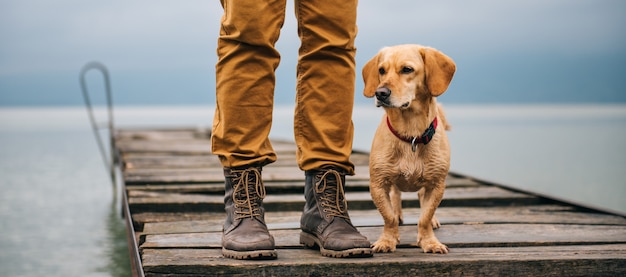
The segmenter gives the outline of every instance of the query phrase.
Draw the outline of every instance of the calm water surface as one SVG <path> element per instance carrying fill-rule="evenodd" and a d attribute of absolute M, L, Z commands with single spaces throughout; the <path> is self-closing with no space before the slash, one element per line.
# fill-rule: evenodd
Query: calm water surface
<path fill-rule="evenodd" d="M 121 218 L 118 199 L 114 196 L 83 107 L 66 108 L 38 108 L 0 109 L 0 249 L 0 276 L 128 276 L 130 269 L 123 222 Z M 626 105 L 578 106 L 459 106 L 449 105 L 446 109 L 453 128 L 449 133 L 452 147 L 452 170 L 477 177 L 586 204 L 626 213 L 626 169 Z M 121 108 L 116 109 L 116 119 L 119 126 L 180 126 L 209 127 L 214 111 L 210 108 L 189 107 L 169 108 Z M 355 149 L 368 151 L 374 131 L 383 113 L 374 107 L 355 107 Z M 271 137 L 292 140 L 292 107 L 277 107 Z"/>

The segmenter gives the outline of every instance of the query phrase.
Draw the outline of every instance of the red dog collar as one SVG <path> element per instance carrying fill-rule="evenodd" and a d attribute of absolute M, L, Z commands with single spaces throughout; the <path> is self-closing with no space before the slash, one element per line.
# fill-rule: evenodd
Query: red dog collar
<path fill-rule="evenodd" d="M 421 136 L 410 137 L 406 137 L 399 134 L 392 126 L 390 121 L 388 117 L 386 117 L 386 121 L 390 131 L 398 138 L 401 140 L 411 144 L 413 152 L 415 152 L 417 148 L 417 144 L 421 143 L 425 145 L 429 143 L 434 135 L 435 134 L 438 122 L 436 116 L 429 126 L 424 132 Z"/>

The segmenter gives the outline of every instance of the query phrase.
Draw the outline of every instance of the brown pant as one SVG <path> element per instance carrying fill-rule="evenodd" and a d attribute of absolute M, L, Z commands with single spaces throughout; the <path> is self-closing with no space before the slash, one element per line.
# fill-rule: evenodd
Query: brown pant
<path fill-rule="evenodd" d="M 220 0 L 224 10 L 218 42 L 218 61 L 216 65 L 216 111 L 213 124 L 212 150 L 220 159 L 223 167 L 239 167 L 253 165 L 266 165 L 276 160 L 276 155 L 268 138 L 271 126 L 275 83 L 275 71 L 281 57 L 274 47 L 284 21 L 287 0 Z M 355 68 L 356 7 L 358 0 L 295 0 L 295 11 L 298 23 L 298 33 L 301 40 L 297 70 L 296 104 L 294 123 L 294 134 L 297 147 L 297 162 L 302 170 L 318 169 L 326 165 L 333 165 L 345 170 L 349 174 L 354 174 L 354 167 L 349 158 L 352 148 L 353 133 L 352 112 L 354 100 Z"/>

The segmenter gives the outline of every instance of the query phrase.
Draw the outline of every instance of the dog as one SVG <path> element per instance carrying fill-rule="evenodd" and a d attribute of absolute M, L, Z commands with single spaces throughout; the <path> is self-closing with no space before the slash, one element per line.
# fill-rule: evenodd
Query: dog
<path fill-rule="evenodd" d="M 418 224 L 417 245 L 426 253 L 448 253 L 449 249 L 436 238 L 433 228 L 439 228 L 440 224 L 434 214 L 444 195 L 445 181 L 450 165 L 450 149 L 446 132 L 450 127 L 446 119 L 443 108 L 437 103 L 436 98 L 447 90 L 456 70 L 456 65 L 452 59 L 434 48 L 408 44 L 383 48 L 363 66 L 364 96 L 370 98 L 375 97 L 376 106 L 384 108 L 385 113 L 374 135 L 370 156 L 370 191 L 373 201 L 384 220 L 383 232 L 379 238 L 372 246 L 374 252 L 394 252 L 399 241 L 399 226 L 403 220 L 401 202 L 401 191 L 412 192 L 418 191 L 421 212 Z"/>

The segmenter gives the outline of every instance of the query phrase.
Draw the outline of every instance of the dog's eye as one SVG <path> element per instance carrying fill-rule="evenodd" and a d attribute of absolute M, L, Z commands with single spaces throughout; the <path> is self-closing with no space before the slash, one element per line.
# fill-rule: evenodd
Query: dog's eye
<path fill-rule="evenodd" d="M 414 69 L 410 67 L 406 67 L 406 66 L 402 68 L 401 72 L 404 74 L 406 74 L 414 72 Z"/>
<path fill-rule="evenodd" d="M 384 75 L 386 73 L 385 69 L 381 67 L 382 68 L 378 68 L 380 69 L 378 70 L 380 75 Z"/>

